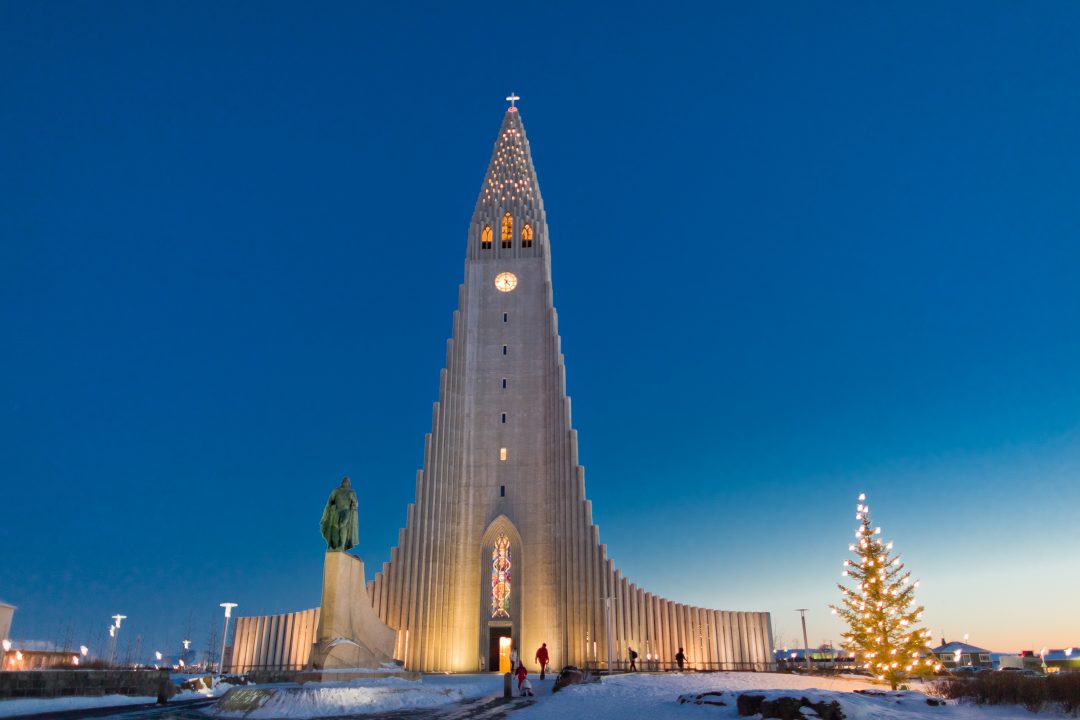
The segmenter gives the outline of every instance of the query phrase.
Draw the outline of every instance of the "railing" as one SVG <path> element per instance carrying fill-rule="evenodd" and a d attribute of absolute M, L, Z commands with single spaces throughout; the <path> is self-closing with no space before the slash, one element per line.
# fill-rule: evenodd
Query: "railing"
<path fill-rule="evenodd" d="M 234 666 L 226 662 L 224 674 L 241 674 L 253 672 L 267 671 L 274 672 L 296 672 L 303 671 L 311 668 L 305 664 L 265 664 L 259 665 L 238 663 Z"/>
<path fill-rule="evenodd" d="M 768 662 L 697 662 L 686 660 L 681 669 L 676 661 L 648 659 L 639 658 L 635 661 L 635 669 L 640 672 L 672 672 L 676 671 L 691 672 L 768 672 L 776 669 L 775 664 Z M 607 662 L 600 661 L 589 661 L 583 664 L 583 669 L 598 673 L 625 673 L 630 672 L 630 660 L 613 660 L 609 671 Z"/>

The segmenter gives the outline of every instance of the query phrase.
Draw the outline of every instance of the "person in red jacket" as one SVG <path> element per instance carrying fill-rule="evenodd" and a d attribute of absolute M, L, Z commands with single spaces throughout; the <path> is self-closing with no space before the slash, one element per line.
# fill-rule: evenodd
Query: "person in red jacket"
<path fill-rule="evenodd" d="M 516 675 L 518 680 L 518 686 L 519 694 L 521 691 L 523 682 L 524 682 L 527 676 L 527 671 L 523 663 L 519 663 L 516 671 Z"/>
<path fill-rule="evenodd" d="M 542 643 L 542 646 L 537 650 L 535 658 L 536 662 L 540 665 L 540 679 L 545 680 L 546 668 L 549 662 L 549 654 L 545 643 Z"/>

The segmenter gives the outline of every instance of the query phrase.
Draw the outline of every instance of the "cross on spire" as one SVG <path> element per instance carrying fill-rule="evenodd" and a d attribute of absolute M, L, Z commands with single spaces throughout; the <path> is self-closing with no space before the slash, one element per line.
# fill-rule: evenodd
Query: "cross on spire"
<path fill-rule="evenodd" d="M 518 97 L 515 93 L 511 92 L 511 94 L 505 98 L 511 105 L 511 109 L 516 109 L 515 105 L 516 101 L 521 99 L 519 95 Z"/>

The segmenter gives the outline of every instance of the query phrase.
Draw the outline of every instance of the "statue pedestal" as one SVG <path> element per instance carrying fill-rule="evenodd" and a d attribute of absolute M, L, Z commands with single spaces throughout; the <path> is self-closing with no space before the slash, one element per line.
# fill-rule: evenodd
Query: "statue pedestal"
<path fill-rule="evenodd" d="M 364 565 L 361 559 L 343 552 L 327 551 L 325 557 L 321 611 L 310 661 L 315 669 L 354 668 L 376 668 L 393 661 L 395 631 L 381 621 L 373 609 L 365 587 Z"/>

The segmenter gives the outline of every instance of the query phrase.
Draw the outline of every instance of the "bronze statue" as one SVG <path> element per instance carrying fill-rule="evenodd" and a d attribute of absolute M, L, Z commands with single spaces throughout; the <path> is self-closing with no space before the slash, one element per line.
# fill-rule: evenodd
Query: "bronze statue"
<path fill-rule="evenodd" d="M 346 551 L 358 544 L 358 503 L 356 493 L 352 490 L 349 476 L 344 476 L 340 486 L 332 491 L 322 514 L 321 531 L 328 544 L 328 551 Z"/>

